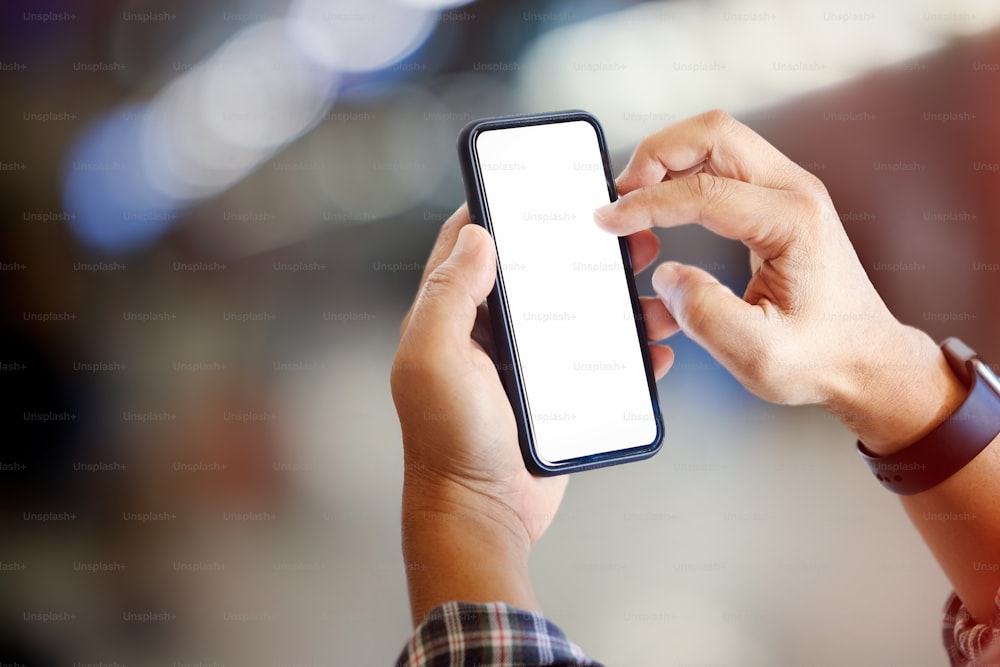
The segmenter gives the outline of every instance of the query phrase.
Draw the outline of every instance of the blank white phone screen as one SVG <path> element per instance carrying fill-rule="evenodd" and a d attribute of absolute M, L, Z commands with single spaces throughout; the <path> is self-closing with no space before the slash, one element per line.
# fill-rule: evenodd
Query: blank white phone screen
<path fill-rule="evenodd" d="M 480 131 L 475 141 L 487 212 L 497 250 L 499 267 L 536 450 L 542 461 L 551 464 L 600 453 L 649 445 L 656 439 L 657 425 L 647 379 L 627 281 L 617 237 L 597 228 L 592 211 L 610 200 L 596 128 L 584 120 L 573 121 Z"/>

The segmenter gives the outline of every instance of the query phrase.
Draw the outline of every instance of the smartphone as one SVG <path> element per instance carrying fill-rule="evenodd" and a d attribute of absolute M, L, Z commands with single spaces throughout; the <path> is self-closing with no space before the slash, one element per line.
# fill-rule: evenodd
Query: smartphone
<path fill-rule="evenodd" d="M 593 221 L 593 209 L 617 199 L 603 130 L 594 115 L 579 110 L 544 114 L 484 119 L 467 124 L 458 140 L 459 158 L 472 221 L 487 228 L 495 242 L 498 267 L 496 283 L 487 301 L 497 350 L 497 366 L 518 423 L 520 446 L 527 469 L 538 475 L 554 475 L 649 458 L 661 448 L 664 429 L 626 240 L 599 229 Z"/>

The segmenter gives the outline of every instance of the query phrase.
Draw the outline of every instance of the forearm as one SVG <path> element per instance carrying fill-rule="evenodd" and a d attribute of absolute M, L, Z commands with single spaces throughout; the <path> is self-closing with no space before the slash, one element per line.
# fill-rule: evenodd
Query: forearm
<path fill-rule="evenodd" d="M 531 586 L 528 569 L 529 539 L 507 515 L 506 510 L 458 489 L 430 494 L 413 488 L 421 485 L 408 481 L 404 485 L 402 524 L 402 541 L 413 624 L 418 625 L 432 608 L 448 601 L 484 602 L 499 601 L 530 611 L 540 611 Z"/>
<path fill-rule="evenodd" d="M 1000 446 L 1000 436 L 968 465 L 946 481 L 923 493 L 902 497 L 902 503 L 911 520 L 938 561 L 964 605 L 978 622 L 988 622 L 1000 582 Z"/>
<path fill-rule="evenodd" d="M 945 481 L 922 493 L 901 497 L 903 507 L 951 582 L 964 605 L 980 623 L 988 620 L 1000 582 L 1000 446 L 996 441 L 961 470 Z M 845 401 L 835 409 L 869 449 L 880 456 L 889 455 L 920 439 L 955 411 L 964 399 L 967 391 L 948 366 L 939 348 L 925 334 L 905 327 L 893 355 L 867 370 L 864 382 L 871 387 L 867 392 L 855 392 L 854 406 Z"/>

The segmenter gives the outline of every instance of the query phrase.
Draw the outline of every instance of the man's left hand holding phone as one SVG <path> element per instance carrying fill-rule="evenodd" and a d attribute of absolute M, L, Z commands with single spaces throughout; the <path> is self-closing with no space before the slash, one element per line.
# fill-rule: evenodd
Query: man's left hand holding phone
<path fill-rule="evenodd" d="M 527 573 L 528 549 L 548 528 L 564 493 L 567 476 L 534 476 L 522 459 L 518 423 L 498 371 L 490 320 L 484 301 L 496 289 L 497 257 L 495 241 L 482 226 L 471 224 L 468 210 L 464 205 L 444 223 L 426 266 L 416 298 L 401 327 L 401 340 L 391 373 L 392 393 L 403 431 L 405 473 L 403 495 L 403 545 L 414 625 L 434 606 L 455 599 L 478 601 L 502 600 L 521 609 L 539 610 Z M 657 341 L 675 333 L 677 325 L 657 298 L 637 301 L 646 340 Z M 650 265 L 659 253 L 659 241 L 650 230 L 628 236 L 626 258 L 637 273 Z M 646 354 L 652 379 L 664 376 L 674 358 L 668 347 L 651 346 Z M 576 221 L 582 228 L 596 228 L 589 211 Z M 655 400 L 655 383 L 644 387 Z M 572 236 L 559 241 L 572 247 Z M 618 238 L 599 232 L 616 244 Z"/>

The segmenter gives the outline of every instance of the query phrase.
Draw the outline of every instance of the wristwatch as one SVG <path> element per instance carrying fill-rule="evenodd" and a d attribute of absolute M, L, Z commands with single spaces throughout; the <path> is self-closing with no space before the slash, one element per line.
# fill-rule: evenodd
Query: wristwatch
<path fill-rule="evenodd" d="M 941 344 L 941 348 L 953 372 L 968 388 L 967 397 L 954 413 L 917 442 L 891 455 L 880 457 L 869 450 L 862 442 L 858 441 L 859 453 L 879 482 L 887 489 L 901 495 L 913 495 L 929 489 L 946 480 L 970 462 L 991 443 L 1000 431 L 1000 381 L 990 368 L 980 360 L 974 351 L 957 338 L 948 338 Z"/>

